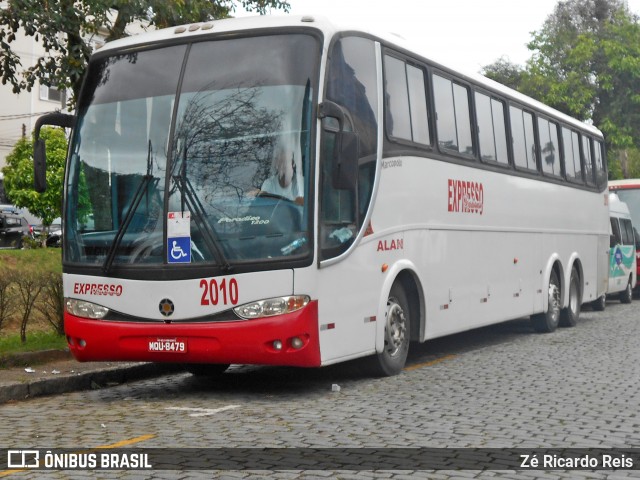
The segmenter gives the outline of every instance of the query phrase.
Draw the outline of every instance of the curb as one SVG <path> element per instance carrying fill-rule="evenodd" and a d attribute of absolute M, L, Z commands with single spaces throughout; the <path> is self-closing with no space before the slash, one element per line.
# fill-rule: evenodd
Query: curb
<path fill-rule="evenodd" d="M 123 366 L 117 366 L 105 369 L 86 372 L 73 375 L 67 375 L 49 379 L 35 380 L 31 382 L 0 385 L 0 404 L 8 402 L 28 399 L 42 396 L 109 387 L 132 381 L 156 377 L 171 373 L 183 372 L 183 370 L 179 365 L 173 364 L 140 363 Z"/>

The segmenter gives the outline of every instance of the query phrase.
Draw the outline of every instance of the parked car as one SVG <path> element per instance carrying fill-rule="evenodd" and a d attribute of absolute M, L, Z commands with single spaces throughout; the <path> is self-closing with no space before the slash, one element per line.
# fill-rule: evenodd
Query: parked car
<path fill-rule="evenodd" d="M 22 248 L 24 238 L 27 237 L 33 238 L 33 232 L 32 228 L 24 217 L 12 213 L 6 212 L 0 212 L 0 248 Z"/>
<path fill-rule="evenodd" d="M 46 239 L 45 242 L 47 247 L 60 247 L 62 238 L 62 231 L 61 218 L 59 217 L 54 219 L 50 226 L 49 225 L 48 230 L 42 225 L 35 226 L 34 230 L 34 234 L 35 238 L 41 241 L 43 235 L 46 235 Z"/>
<path fill-rule="evenodd" d="M 62 226 L 60 222 L 60 219 L 56 219 L 50 226 L 48 235 L 46 241 L 46 247 L 61 247 L 62 243 Z"/>

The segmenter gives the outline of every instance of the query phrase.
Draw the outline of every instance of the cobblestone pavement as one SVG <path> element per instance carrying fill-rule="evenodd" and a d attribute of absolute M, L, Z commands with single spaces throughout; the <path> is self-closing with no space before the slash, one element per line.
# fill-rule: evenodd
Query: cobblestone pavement
<path fill-rule="evenodd" d="M 584 311 L 577 326 L 547 334 L 534 334 L 526 318 L 413 346 L 407 367 L 401 375 L 389 378 L 368 378 L 350 363 L 316 370 L 262 367 L 234 366 L 217 381 L 177 373 L 108 388 L 59 395 L 0 405 L 0 436 L 7 448 L 42 448 L 96 449 L 102 446 L 134 448 L 161 448 L 169 457 L 175 448 L 295 448 L 297 452 L 326 448 L 386 448 L 402 456 L 402 449 L 420 447 L 521 449 L 526 452 L 541 448 L 640 448 L 640 302 L 622 306 L 618 301 L 609 303 L 605 312 Z M 19 478 L 197 478 L 297 479 L 334 478 L 349 479 L 388 478 L 394 480 L 432 478 L 574 478 L 597 479 L 640 478 L 640 470 L 416 470 L 298 470 L 263 470 L 105 471 L 0 471 Z"/>

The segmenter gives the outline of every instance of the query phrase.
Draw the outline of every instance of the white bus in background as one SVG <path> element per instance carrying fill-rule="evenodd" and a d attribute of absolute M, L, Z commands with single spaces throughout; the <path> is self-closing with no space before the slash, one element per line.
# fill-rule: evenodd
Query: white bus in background
<path fill-rule="evenodd" d="M 628 207 L 632 222 L 634 226 L 634 235 L 636 250 L 636 275 L 640 266 L 640 236 L 637 225 L 640 225 L 640 179 L 633 179 L 613 180 L 609 181 L 609 191 L 615 193 L 621 201 L 625 203 Z M 637 285 L 636 292 L 637 294 Z"/>
<path fill-rule="evenodd" d="M 636 237 L 630 213 L 626 203 L 621 201 L 616 193 L 610 193 L 609 205 L 610 215 L 610 230 L 609 275 L 607 294 L 593 303 L 596 310 L 604 310 L 606 303 L 606 296 L 617 296 L 622 303 L 631 303 L 633 298 L 633 290 L 636 286 L 637 278 L 636 243 Z"/>
<path fill-rule="evenodd" d="M 339 25 L 320 17 L 273 16 L 224 20 L 157 31 L 109 43 L 92 57 L 75 116 L 49 115 L 37 125 L 52 124 L 73 128 L 65 185 L 63 258 L 66 331 L 71 351 L 80 360 L 134 360 L 181 363 L 196 374 L 220 373 L 232 362 L 317 367 L 360 358 L 378 375 L 398 374 L 405 365 L 409 344 L 529 315 L 535 330 L 542 332 L 576 324 L 582 303 L 594 301 L 606 292 L 609 233 L 607 177 L 602 132 L 482 77 L 466 75 L 423 56 L 396 37 Z M 42 179 L 42 140 L 35 140 L 36 179 Z"/>

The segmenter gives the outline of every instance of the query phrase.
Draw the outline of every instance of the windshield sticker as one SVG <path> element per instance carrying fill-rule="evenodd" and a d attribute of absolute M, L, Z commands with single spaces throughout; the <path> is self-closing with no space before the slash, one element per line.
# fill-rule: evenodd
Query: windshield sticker
<path fill-rule="evenodd" d="M 167 229 L 168 237 L 190 237 L 190 214 L 189 210 L 184 212 L 168 212 L 168 216 Z"/>
<path fill-rule="evenodd" d="M 241 223 L 250 222 L 251 225 L 269 224 L 271 220 L 267 219 L 263 219 L 259 216 L 246 216 L 242 217 L 223 217 L 219 219 L 217 223 L 221 224 L 226 223 Z"/>
<path fill-rule="evenodd" d="M 186 211 L 184 212 L 168 212 L 167 231 L 167 259 L 168 263 L 191 263 L 191 247 L 190 224 L 190 212 Z"/>

